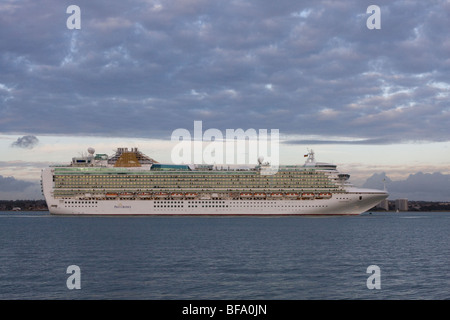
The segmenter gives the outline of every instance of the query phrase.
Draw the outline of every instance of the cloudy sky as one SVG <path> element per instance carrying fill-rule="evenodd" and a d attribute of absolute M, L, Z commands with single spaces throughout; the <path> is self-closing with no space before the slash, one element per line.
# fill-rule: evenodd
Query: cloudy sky
<path fill-rule="evenodd" d="M 315 149 L 318 160 L 334 162 L 361 184 L 374 173 L 385 172 L 392 180 L 405 179 L 416 172 L 437 173 L 450 177 L 450 104 L 450 1 L 360 1 L 177 0 L 162 1 L 142 0 L 107 1 L 103 0 L 1 0 L 0 8 L 0 197 L 13 197 L 12 191 L 2 186 L 12 183 L 16 198 L 18 189 L 31 188 L 25 181 L 37 181 L 41 168 L 51 163 L 66 162 L 92 145 L 98 152 L 111 154 L 117 146 L 139 147 L 156 160 L 170 161 L 170 136 L 175 129 L 182 128 L 192 131 L 194 121 L 202 121 L 204 129 L 279 129 L 281 139 L 280 162 L 303 163 L 303 155 L 309 147 Z M 66 11 L 71 4 L 80 7 L 80 29 L 69 29 L 66 24 L 72 15 Z M 379 5 L 381 29 L 368 29 L 367 22 L 373 14 L 366 11 L 370 5 Z"/>

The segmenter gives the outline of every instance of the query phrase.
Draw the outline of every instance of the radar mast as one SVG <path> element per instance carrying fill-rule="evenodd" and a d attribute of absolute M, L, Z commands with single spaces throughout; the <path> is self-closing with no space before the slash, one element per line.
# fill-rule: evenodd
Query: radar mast
<path fill-rule="evenodd" d="M 314 151 L 309 149 L 308 148 L 308 153 L 304 156 L 307 156 L 308 157 L 305 163 L 305 165 L 315 165 L 316 161 L 315 162 Z"/>

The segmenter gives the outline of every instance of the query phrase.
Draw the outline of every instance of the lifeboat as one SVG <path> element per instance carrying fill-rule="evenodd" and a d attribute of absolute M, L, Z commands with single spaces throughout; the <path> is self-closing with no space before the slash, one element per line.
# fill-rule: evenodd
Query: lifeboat
<path fill-rule="evenodd" d="M 118 196 L 118 194 L 116 193 L 106 193 L 106 197 L 109 198 L 114 198 Z"/>
<path fill-rule="evenodd" d="M 315 196 L 314 193 L 302 193 L 302 199 L 314 199 Z"/>
<path fill-rule="evenodd" d="M 251 193 L 240 193 L 240 197 L 243 198 L 249 198 L 253 196 L 253 194 Z"/>
<path fill-rule="evenodd" d="M 181 198 L 183 197 L 183 193 L 171 193 L 171 197 L 174 198 L 178 198 L 176 199 Z"/>
<path fill-rule="evenodd" d="M 130 198 L 134 196 L 134 193 L 128 192 L 122 192 L 124 193 L 120 193 L 120 197 L 125 198 Z"/>
<path fill-rule="evenodd" d="M 325 199 L 330 199 L 332 196 L 332 194 L 330 193 L 319 193 L 318 198 Z"/>
<path fill-rule="evenodd" d="M 168 195 L 167 193 L 163 192 L 156 192 L 158 193 L 154 193 L 154 197 L 156 198 L 163 199 L 167 197 Z"/>
<path fill-rule="evenodd" d="M 297 198 L 298 197 L 298 193 L 286 193 L 286 197 L 291 198 Z"/>
<path fill-rule="evenodd" d="M 272 192 L 271 197 L 275 198 L 279 198 L 283 197 L 283 193 L 273 193 Z"/>
<path fill-rule="evenodd" d="M 142 192 L 137 194 L 139 198 L 151 198 L 151 195 L 153 195 L 149 192 Z"/>
<path fill-rule="evenodd" d="M 186 198 L 190 198 L 190 199 L 194 198 L 199 194 L 195 193 L 186 193 L 185 196 Z"/>
<path fill-rule="evenodd" d="M 264 193 L 255 193 L 254 196 L 256 198 L 265 198 L 266 196 L 266 194 Z"/>

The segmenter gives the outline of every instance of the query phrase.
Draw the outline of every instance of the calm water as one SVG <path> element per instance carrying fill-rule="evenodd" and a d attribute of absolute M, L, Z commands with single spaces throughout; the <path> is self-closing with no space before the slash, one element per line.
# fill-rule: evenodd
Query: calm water
<path fill-rule="evenodd" d="M 294 217 L 263 218 L 225 217 L 51 217 L 48 212 L 0 212 L 0 299 L 287 299 L 450 299 L 450 213 L 376 213 L 353 217 L 336 217 L 316 218 Z M 365 272 L 370 265 L 377 265 L 381 271 L 381 289 L 368 290 L 366 283 L 370 274 Z M 69 276 L 66 272 L 69 265 L 79 265 L 81 289 L 69 290 L 65 284 Z"/>

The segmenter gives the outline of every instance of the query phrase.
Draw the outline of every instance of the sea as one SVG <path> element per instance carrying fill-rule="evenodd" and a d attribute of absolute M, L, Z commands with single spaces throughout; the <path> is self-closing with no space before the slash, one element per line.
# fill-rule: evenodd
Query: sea
<path fill-rule="evenodd" d="M 54 216 L 46 212 L 0 212 L 0 300 L 244 300 L 248 301 L 283 300 L 450 300 L 450 212 L 367 212 L 359 216 L 305 217 L 161 217 L 154 216 L 100 217 Z"/>

